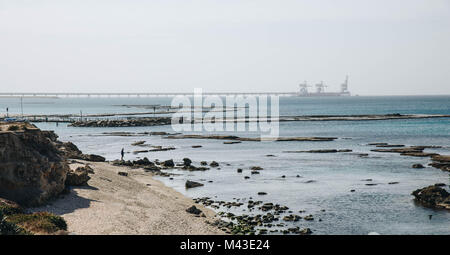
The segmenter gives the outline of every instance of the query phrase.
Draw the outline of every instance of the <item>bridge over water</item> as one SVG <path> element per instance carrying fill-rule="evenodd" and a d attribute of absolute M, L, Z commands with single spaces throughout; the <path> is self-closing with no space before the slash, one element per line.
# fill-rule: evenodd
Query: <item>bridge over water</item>
<path fill-rule="evenodd" d="M 102 92 L 94 93 L 87 93 L 54 92 L 56 93 L 48 92 L 9 92 L 0 93 L 0 97 L 162 97 L 185 96 L 192 96 L 195 94 L 192 92 L 188 93 L 182 92 L 156 92 L 134 93 L 100 93 Z M 203 92 L 202 95 L 230 96 L 245 95 L 263 95 L 286 96 L 295 96 L 299 94 L 295 92 Z"/>

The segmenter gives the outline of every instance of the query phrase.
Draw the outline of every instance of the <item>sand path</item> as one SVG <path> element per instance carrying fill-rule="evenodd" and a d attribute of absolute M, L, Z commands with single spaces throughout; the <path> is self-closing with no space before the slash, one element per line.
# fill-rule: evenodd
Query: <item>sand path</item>
<path fill-rule="evenodd" d="M 90 175 L 89 186 L 83 187 L 73 187 L 70 193 L 46 206 L 31 209 L 34 211 L 48 211 L 64 217 L 68 224 L 68 231 L 75 234 L 180 234 L 184 235 L 195 234 L 224 234 L 221 230 L 209 225 L 206 221 L 213 222 L 216 216 L 213 211 L 195 203 L 191 199 L 184 196 L 180 193 L 166 186 L 161 182 L 153 179 L 151 174 L 145 172 L 141 169 L 135 169 L 113 166 L 108 163 L 97 163 L 89 162 L 95 173 Z M 194 204 L 205 213 L 206 217 L 197 217 L 184 211 Z M 118 175 L 118 171 L 129 172 L 128 177 Z M 71 168 L 75 168 L 81 164 L 71 164 Z"/>

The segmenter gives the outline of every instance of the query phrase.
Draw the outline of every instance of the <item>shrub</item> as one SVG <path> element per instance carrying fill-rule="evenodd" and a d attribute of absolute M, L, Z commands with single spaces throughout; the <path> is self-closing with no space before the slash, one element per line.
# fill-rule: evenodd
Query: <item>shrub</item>
<path fill-rule="evenodd" d="M 61 230 L 67 230 L 67 225 L 65 221 L 62 217 L 54 215 L 50 213 L 46 212 L 39 212 L 31 214 L 16 214 L 8 216 L 7 221 L 11 223 L 15 224 L 33 233 L 42 233 L 47 234 L 54 233 Z"/>
<path fill-rule="evenodd" d="M 0 211 L 0 235 L 23 235 L 30 234 L 30 233 L 15 224 L 8 221 L 6 216 Z"/>
<path fill-rule="evenodd" d="M 19 128 L 20 127 L 16 125 L 12 125 L 8 127 L 8 131 L 17 131 Z"/>
<path fill-rule="evenodd" d="M 2 201 L 0 201 L 0 213 L 2 213 L 4 215 L 10 215 L 15 214 L 22 213 L 22 209 L 18 207 L 12 206 L 5 203 L 2 203 Z"/>

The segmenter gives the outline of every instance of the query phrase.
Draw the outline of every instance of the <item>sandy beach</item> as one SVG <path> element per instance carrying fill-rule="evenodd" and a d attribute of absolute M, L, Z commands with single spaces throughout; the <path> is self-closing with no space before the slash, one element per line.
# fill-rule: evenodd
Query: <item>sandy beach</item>
<path fill-rule="evenodd" d="M 32 208 L 31 211 L 47 211 L 64 217 L 68 225 L 68 231 L 72 234 L 154 234 L 177 234 L 186 235 L 197 234 L 201 235 L 224 234 L 221 230 L 208 224 L 207 221 L 212 222 L 216 216 L 213 211 L 195 203 L 190 199 L 152 178 L 152 173 L 147 173 L 142 169 L 135 169 L 113 166 L 106 162 L 89 162 L 89 164 L 93 169 L 95 173 L 90 175 L 89 186 L 79 187 L 72 187 L 70 193 L 61 198 L 55 200 L 43 207 Z M 197 217 L 184 211 L 189 207 L 194 205 L 205 213 L 206 217 Z M 88 162 L 78 161 L 80 164 L 76 163 L 69 165 L 73 169 Z M 128 173 L 128 176 L 117 175 L 119 171 Z"/>

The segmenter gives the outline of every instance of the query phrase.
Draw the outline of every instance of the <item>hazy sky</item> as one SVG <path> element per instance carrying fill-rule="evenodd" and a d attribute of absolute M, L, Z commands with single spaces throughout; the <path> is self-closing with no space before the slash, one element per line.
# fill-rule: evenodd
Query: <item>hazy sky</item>
<path fill-rule="evenodd" d="M 210 92 L 227 91 L 295 91 L 303 80 L 315 83 L 322 80 L 329 85 L 328 90 L 337 90 L 347 73 L 350 77 L 349 87 L 352 92 L 360 95 L 377 94 L 450 94 L 450 0 L 318 0 L 302 1 L 280 0 L 172 0 L 96 1 L 78 0 L 72 1 L 0 0 L 0 90 L 5 92 L 18 91 L 91 92 L 162 92 L 175 91 L 192 92 L 196 86 Z"/>

